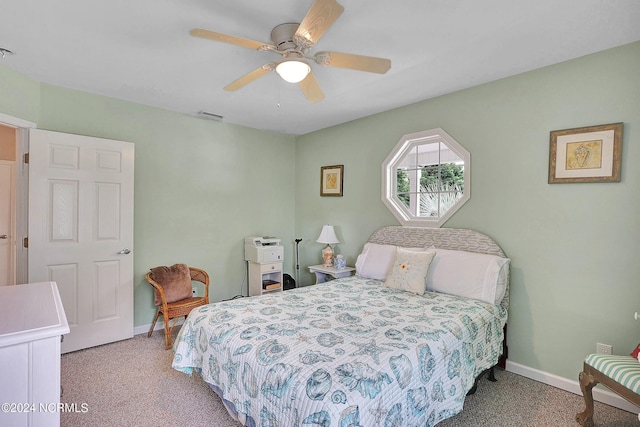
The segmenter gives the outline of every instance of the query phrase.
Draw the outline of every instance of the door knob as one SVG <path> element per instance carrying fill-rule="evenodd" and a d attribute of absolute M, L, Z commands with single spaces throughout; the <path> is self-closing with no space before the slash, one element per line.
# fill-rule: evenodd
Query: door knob
<path fill-rule="evenodd" d="M 119 254 L 125 254 L 125 255 L 130 253 L 131 251 L 127 248 L 126 248 L 122 249 L 122 250 L 117 253 Z"/>
<path fill-rule="evenodd" d="M 0 239 L 8 239 L 8 235 L 4 234 L 2 235 L 0 235 Z"/>

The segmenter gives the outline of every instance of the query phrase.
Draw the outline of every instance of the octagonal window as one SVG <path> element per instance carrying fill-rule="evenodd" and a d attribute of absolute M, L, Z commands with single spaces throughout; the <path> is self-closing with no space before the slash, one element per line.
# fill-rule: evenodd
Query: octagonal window
<path fill-rule="evenodd" d="M 438 128 L 406 135 L 401 138 L 383 163 L 382 168 L 383 183 L 382 188 L 382 200 L 395 217 L 404 225 L 439 227 L 461 207 L 470 197 L 470 153 L 442 129 Z"/>

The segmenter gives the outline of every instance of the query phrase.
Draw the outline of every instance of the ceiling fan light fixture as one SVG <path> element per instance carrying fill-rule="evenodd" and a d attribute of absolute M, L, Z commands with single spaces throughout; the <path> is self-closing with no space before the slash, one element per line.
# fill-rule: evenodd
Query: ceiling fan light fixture
<path fill-rule="evenodd" d="M 279 74 L 281 78 L 290 83 L 297 83 L 305 79 L 311 70 L 309 65 L 305 62 L 300 60 L 294 59 L 291 59 L 283 61 L 276 66 L 276 72 Z"/>

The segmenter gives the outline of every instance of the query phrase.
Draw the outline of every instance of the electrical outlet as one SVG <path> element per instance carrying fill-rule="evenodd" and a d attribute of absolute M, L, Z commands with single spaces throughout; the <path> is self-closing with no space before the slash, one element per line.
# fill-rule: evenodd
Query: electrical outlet
<path fill-rule="evenodd" d="M 596 350 L 597 354 L 612 355 L 612 346 L 607 344 L 597 343 Z"/>

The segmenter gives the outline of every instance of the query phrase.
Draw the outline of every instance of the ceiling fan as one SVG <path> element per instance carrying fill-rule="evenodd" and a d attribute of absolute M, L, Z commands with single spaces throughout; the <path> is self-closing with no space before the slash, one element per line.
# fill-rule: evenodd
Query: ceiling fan
<path fill-rule="evenodd" d="M 265 43 L 203 29 L 194 29 L 189 32 L 193 36 L 236 45 L 264 52 L 272 52 L 282 55 L 282 60 L 268 63 L 246 74 L 223 88 L 228 91 L 235 91 L 274 70 L 286 81 L 298 84 L 309 102 L 317 102 L 325 98 L 307 60 L 312 60 L 320 65 L 384 74 L 390 69 L 391 63 L 390 59 L 334 52 L 319 52 L 312 55 L 308 52 L 342 13 L 345 9 L 335 0 L 315 0 L 301 23 L 286 23 L 276 26 L 271 33 L 272 44 Z"/>

